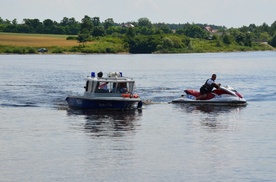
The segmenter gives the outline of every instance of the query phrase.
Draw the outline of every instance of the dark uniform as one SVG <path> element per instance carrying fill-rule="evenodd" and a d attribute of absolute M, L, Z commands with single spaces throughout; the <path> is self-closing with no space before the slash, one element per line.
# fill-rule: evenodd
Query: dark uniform
<path fill-rule="evenodd" d="M 209 80 L 208 78 L 203 86 L 202 84 L 202 87 L 200 89 L 200 94 L 202 95 L 206 94 L 210 92 L 212 92 L 212 91 L 215 86 L 214 82 L 215 83 L 211 78 Z"/>

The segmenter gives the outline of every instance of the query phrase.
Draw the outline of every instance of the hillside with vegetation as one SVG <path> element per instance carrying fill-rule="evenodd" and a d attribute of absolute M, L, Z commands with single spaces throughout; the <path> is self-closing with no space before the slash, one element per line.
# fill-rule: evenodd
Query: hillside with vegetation
<path fill-rule="evenodd" d="M 19 24 L 15 18 L 13 21 L 0 19 L 0 53 L 34 54 L 38 53 L 38 49 L 44 47 L 48 53 L 131 53 L 135 54 L 144 53 L 192 53 L 215 52 L 252 51 L 275 50 L 276 44 L 276 21 L 269 26 L 265 23 L 259 26 L 252 24 L 238 28 L 227 28 L 224 26 L 188 23 L 183 24 L 153 23 L 147 18 L 140 18 L 137 22 L 115 23 L 111 17 L 103 22 L 101 22 L 99 17 L 94 17 L 84 16 L 80 23 L 73 18 L 68 18 L 64 17 L 59 23 L 53 20 L 47 19 L 42 22 L 37 19 L 25 19 Z"/>

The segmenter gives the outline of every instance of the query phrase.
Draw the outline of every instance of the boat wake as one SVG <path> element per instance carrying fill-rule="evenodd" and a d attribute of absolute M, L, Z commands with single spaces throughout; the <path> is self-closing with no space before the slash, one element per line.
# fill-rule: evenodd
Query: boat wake
<path fill-rule="evenodd" d="M 142 100 L 145 105 L 156 104 L 160 104 L 167 103 L 174 98 L 180 93 L 180 90 L 176 88 L 162 87 L 157 87 L 153 88 L 143 88 L 137 89 L 137 92 L 140 93 L 140 96 Z"/>
<path fill-rule="evenodd" d="M 32 104 L 10 104 L 2 103 L 4 104 L 0 104 L 2 107 L 40 107 L 38 105 Z"/>
<path fill-rule="evenodd" d="M 250 102 L 257 102 L 276 101 L 276 92 L 272 93 L 268 93 L 264 94 L 264 93 L 252 95 L 248 95 L 248 99 L 246 99 Z"/>

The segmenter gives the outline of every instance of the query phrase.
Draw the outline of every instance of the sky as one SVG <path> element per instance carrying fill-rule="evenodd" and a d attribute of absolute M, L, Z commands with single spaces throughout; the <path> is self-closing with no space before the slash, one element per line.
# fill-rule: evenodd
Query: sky
<path fill-rule="evenodd" d="M 99 17 L 101 22 L 109 18 L 113 18 L 114 22 L 119 23 L 134 21 L 138 21 L 139 18 L 147 18 L 153 23 L 197 23 L 222 26 L 237 28 L 244 26 L 249 26 L 250 24 L 261 25 L 266 22 L 269 26 L 276 21 L 276 0 L 0 0 L 0 17 L 5 20 L 7 19 L 11 21 L 16 18 L 18 23 L 22 23 L 23 19 L 38 19 L 42 22 L 46 19 L 50 19 L 59 22 L 65 17 L 70 18 L 74 18 L 80 22 L 82 18 L 86 15 L 90 17 Z"/>

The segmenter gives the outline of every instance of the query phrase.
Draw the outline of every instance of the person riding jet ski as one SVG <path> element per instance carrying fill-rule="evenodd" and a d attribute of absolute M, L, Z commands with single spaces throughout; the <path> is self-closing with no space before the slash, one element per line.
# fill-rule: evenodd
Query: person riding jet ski
<path fill-rule="evenodd" d="M 214 87 L 218 89 L 219 89 L 221 84 L 216 84 L 215 82 L 216 78 L 216 74 L 212 74 L 211 78 L 207 79 L 204 85 L 202 85 L 202 87 L 200 89 L 200 96 L 197 97 L 196 100 L 200 100 L 206 98 L 208 93 L 212 92 L 212 91 Z"/>

